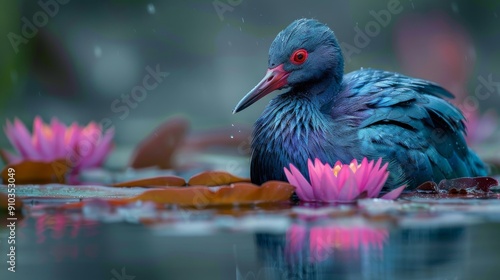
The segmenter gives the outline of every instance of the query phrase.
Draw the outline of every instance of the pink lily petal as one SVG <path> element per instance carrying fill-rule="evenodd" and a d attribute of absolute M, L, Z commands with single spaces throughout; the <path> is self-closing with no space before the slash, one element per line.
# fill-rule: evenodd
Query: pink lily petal
<path fill-rule="evenodd" d="M 381 197 L 381 199 L 392 200 L 393 200 L 399 197 L 402 192 L 406 187 L 406 185 L 404 185 L 402 186 L 397 188 L 393 190 Z"/>
<path fill-rule="evenodd" d="M 320 180 L 321 180 L 320 175 L 321 174 L 319 169 L 321 168 L 321 165 L 317 165 L 315 166 L 312 161 L 308 158 L 308 167 L 310 182 L 313 192 L 315 198 L 320 197 L 321 197 L 321 193 Z"/>
<path fill-rule="evenodd" d="M 55 158 L 59 159 L 61 158 L 65 158 L 66 154 L 65 155 L 64 144 L 66 127 L 62 124 L 55 118 L 52 118 L 51 123 L 51 127 L 53 134 L 53 139 L 52 143 L 53 151 L 55 155 Z"/>
<path fill-rule="evenodd" d="M 6 125 L 5 127 L 4 125 L 4 131 L 8 139 L 12 144 L 17 151 L 20 151 L 20 147 L 17 138 L 17 134 L 15 133 L 15 129 L 12 124 L 9 120 L 7 120 Z"/>
<path fill-rule="evenodd" d="M 110 128 L 99 141 L 99 143 L 95 144 L 94 147 L 95 147 L 92 153 L 86 158 L 85 165 L 82 165 L 82 168 L 98 166 L 102 164 L 104 160 L 111 150 L 112 147 L 111 142 L 113 138 L 114 134 L 114 130 Z"/>
<path fill-rule="evenodd" d="M 364 186 L 366 186 L 367 183 L 370 178 L 369 175 L 368 165 L 368 161 L 366 157 L 361 161 L 361 166 L 357 169 L 355 178 L 356 180 L 356 182 L 359 187 L 364 189 L 363 185 Z"/>
<path fill-rule="evenodd" d="M 352 172 L 352 170 L 350 170 L 349 166 L 343 165 L 339 172 L 338 173 L 337 178 L 339 194 L 341 192 L 344 187 L 346 187 L 346 183 L 347 179 L 351 176 Z"/>
<path fill-rule="evenodd" d="M 41 156 L 35 148 L 32 143 L 31 136 L 29 132 L 22 122 L 18 119 L 14 119 L 14 129 L 12 133 L 17 134 L 15 138 L 18 145 L 18 150 L 23 157 L 34 160 L 42 160 Z"/>
<path fill-rule="evenodd" d="M 350 202 L 360 195 L 361 192 L 357 185 L 355 180 L 353 171 L 347 166 L 343 166 L 345 167 L 339 172 L 339 177 L 343 176 L 345 179 L 344 184 L 341 189 L 338 196 L 338 201 L 343 202 Z"/>
<path fill-rule="evenodd" d="M 289 172 L 287 168 L 284 168 L 285 174 L 290 184 L 291 184 L 296 187 L 296 192 L 300 199 L 306 201 L 314 201 L 314 198 L 311 185 L 310 185 L 298 170 L 293 164 L 290 164 L 290 170 Z"/>
<path fill-rule="evenodd" d="M 46 135 L 44 131 L 44 126 L 43 122 L 41 118 L 37 116 L 34 121 L 33 128 L 33 137 L 34 145 L 37 149 L 45 161 L 50 161 L 54 160 L 55 153 L 51 150 L 51 145 L 50 140 L 46 138 L 51 136 Z"/>
<path fill-rule="evenodd" d="M 3 154 L 8 162 L 8 164 L 16 164 L 22 161 L 22 157 L 13 154 L 7 151 L 3 150 Z"/>
<path fill-rule="evenodd" d="M 387 169 L 388 163 L 386 163 L 382 168 L 381 170 L 377 171 L 375 171 L 372 177 L 372 181 L 369 182 L 369 189 L 367 189 L 369 198 L 370 197 L 377 197 L 383 187 L 389 175 L 389 173 L 385 171 Z"/>
<path fill-rule="evenodd" d="M 322 193 L 321 200 L 334 202 L 335 201 L 336 201 L 339 195 L 339 188 L 338 179 L 334 174 L 330 165 L 326 164 L 325 170 L 323 172 L 321 176 L 321 184 L 320 186 L 322 190 Z"/>
<path fill-rule="evenodd" d="M 11 160 L 36 160 L 51 161 L 57 159 L 66 159 L 73 169 L 77 171 L 83 168 L 98 166 L 103 162 L 110 151 L 112 147 L 112 138 L 114 134 L 113 130 L 109 130 L 105 133 L 102 133 L 101 126 L 93 122 L 83 128 L 74 123 L 69 127 L 67 127 L 55 118 L 52 118 L 50 125 L 44 123 L 38 115 L 34 120 L 33 125 L 33 131 L 31 134 L 21 121 L 16 118 L 12 124 L 8 119 L 4 130 L 8 138 L 14 147 L 18 152 L 20 156 L 15 156 L 11 154 L 5 157 Z"/>

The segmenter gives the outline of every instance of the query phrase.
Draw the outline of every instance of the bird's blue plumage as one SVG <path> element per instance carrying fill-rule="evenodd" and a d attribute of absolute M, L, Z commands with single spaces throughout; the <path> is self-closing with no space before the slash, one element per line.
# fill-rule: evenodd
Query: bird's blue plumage
<path fill-rule="evenodd" d="M 386 71 L 368 69 L 356 71 L 343 75 L 343 58 L 335 37 L 329 28 L 315 20 L 301 19 L 293 23 L 278 35 L 270 50 L 269 68 L 281 65 L 289 73 L 286 86 L 290 89 L 272 100 L 256 123 L 252 145 L 251 175 L 252 181 L 259 184 L 269 180 L 287 180 L 282 169 L 293 162 L 304 174 L 308 174 L 307 159 L 315 157 L 332 164 L 339 160 L 346 163 L 354 159 L 360 160 L 364 157 L 371 159 L 383 158 L 389 165 L 390 176 L 386 187 L 393 188 L 406 184 L 412 189 L 425 181 L 470 176 L 484 176 L 487 172 L 484 164 L 467 146 L 464 138 L 465 130 L 463 114 L 457 108 L 442 98 L 453 98 L 452 94 L 434 83 Z M 298 48 L 306 49 L 309 54 L 306 62 L 298 66 L 289 62 L 290 55 Z"/>

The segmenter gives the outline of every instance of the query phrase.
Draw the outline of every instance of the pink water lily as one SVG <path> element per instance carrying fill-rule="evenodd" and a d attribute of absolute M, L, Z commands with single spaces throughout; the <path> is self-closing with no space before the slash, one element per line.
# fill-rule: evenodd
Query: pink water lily
<path fill-rule="evenodd" d="M 73 170 L 74 172 L 82 169 L 100 166 L 103 162 L 111 150 L 114 133 L 113 129 L 108 129 L 104 134 L 101 126 L 93 122 L 84 127 L 74 123 L 68 127 L 63 124 L 55 118 L 52 119 L 50 124 L 45 124 L 40 117 L 36 117 L 34 121 L 32 135 L 20 120 L 16 119 L 13 122 L 7 121 L 4 131 L 13 146 L 18 153 L 17 155 L 5 151 L 1 151 L 4 158 L 9 164 L 16 164 L 26 160 L 47 162 L 51 162 L 55 160 L 65 160 Z"/>
<path fill-rule="evenodd" d="M 300 200 L 312 202 L 351 202 L 363 197 L 374 198 L 378 196 L 389 175 L 387 169 L 388 163 L 381 166 L 382 162 L 381 157 L 376 163 L 364 157 L 360 164 L 355 159 L 348 165 L 340 163 L 338 160 L 333 167 L 328 164 L 323 164 L 319 159 L 315 159 L 314 164 L 309 158 L 308 167 L 310 181 L 307 181 L 298 169 L 291 163 L 289 171 L 285 166 L 284 171 L 289 182 L 296 187 L 296 192 Z M 395 199 L 399 196 L 406 186 L 404 185 L 395 189 L 381 197 L 383 199 Z"/>

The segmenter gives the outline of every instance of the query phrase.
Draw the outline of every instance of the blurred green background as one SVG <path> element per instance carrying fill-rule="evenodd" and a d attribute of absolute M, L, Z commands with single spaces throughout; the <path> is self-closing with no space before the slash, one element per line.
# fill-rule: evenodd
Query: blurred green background
<path fill-rule="evenodd" d="M 267 49 L 277 33 L 295 19 L 303 17 L 315 18 L 329 25 L 335 32 L 340 42 L 356 46 L 356 26 L 362 30 L 375 20 L 373 14 L 388 9 L 388 5 L 399 5 L 401 12 L 394 15 L 369 38 L 369 42 L 352 55 L 346 65 L 346 72 L 363 67 L 379 68 L 427 78 L 458 80 L 457 90 L 472 94 L 481 82 L 480 77 L 500 82 L 500 17 L 500 1 L 449 1 L 416 0 L 362 1 L 294 1 L 234 0 L 206 1 L 196 0 L 174 1 L 154 1 L 43 0 L 39 1 L 2 1 L 0 11 L 0 34 L 4 35 L 0 43 L 0 120 L 19 118 L 29 125 L 36 115 L 41 115 L 48 122 L 53 115 L 68 123 L 77 121 L 83 124 L 93 120 L 111 119 L 116 131 L 116 144 L 124 146 L 133 146 L 158 124 L 173 115 L 184 115 L 191 120 L 195 128 L 205 128 L 236 123 L 253 124 L 271 97 L 234 116 L 231 111 L 240 98 L 258 82 L 267 69 Z M 123 99 L 137 86 L 141 86 L 148 66 L 170 73 L 157 87 L 148 91 L 143 100 L 128 105 Z M 481 101 L 480 109 L 497 108 L 500 103 L 500 87 L 493 86 L 489 97 Z M 431 37 L 437 40 L 436 45 L 444 43 L 444 55 L 422 47 L 412 41 L 425 42 Z M 36 33 L 29 39 L 25 34 L 27 22 L 36 27 Z M 0 147 L 10 146 L 3 134 L 0 138 Z M 444 67 L 438 69 L 430 63 L 414 66 L 428 60 Z M 445 36 L 458 30 L 458 34 L 450 39 Z M 436 77 L 444 73 L 450 73 L 450 77 Z"/>

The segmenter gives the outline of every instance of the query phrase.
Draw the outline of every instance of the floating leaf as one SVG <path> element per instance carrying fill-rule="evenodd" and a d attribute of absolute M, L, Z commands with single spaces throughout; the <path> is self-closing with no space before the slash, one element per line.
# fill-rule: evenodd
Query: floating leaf
<path fill-rule="evenodd" d="M 491 187 L 498 185 L 498 181 L 491 177 L 463 177 L 465 178 L 460 178 L 445 180 L 443 180 L 437 185 L 440 190 L 448 191 L 450 193 L 454 193 L 467 194 L 468 190 L 472 190 L 485 192 L 489 192 Z"/>
<path fill-rule="evenodd" d="M 112 206 L 122 206 L 136 201 L 151 202 L 162 204 L 174 204 L 184 206 L 194 206 L 199 208 L 218 205 L 251 204 L 277 202 L 289 200 L 295 189 L 296 188 L 286 182 L 276 181 L 271 181 L 259 186 L 249 183 L 237 183 L 227 186 L 214 187 L 202 186 L 174 187 L 148 190 L 134 197 L 121 199 L 113 199 L 105 200 Z M 85 205 L 86 201 L 77 203 L 67 204 L 61 207 L 67 209 L 79 209 Z"/>
<path fill-rule="evenodd" d="M 11 167 L 14 171 L 12 176 L 15 180 L 15 185 L 28 184 L 41 184 L 58 183 L 63 184 L 65 181 L 65 176 L 69 169 L 68 164 L 63 160 L 58 160 L 50 162 L 32 161 L 27 160 L 16 164 L 8 164 L 2 171 L 2 177 L 4 184 L 9 181 L 9 170 Z"/>
<path fill-rule="evenodd" d="M 160 176 L 162 177 L 157 177 L 141 179 L 117 183 L 112 186 L 117 187 L 159 187 L 174 186 L 178 187 L 185 186 L 186 182 L 183 178 L 176 176 Z"/>
<path fill-rule="evenodd" d="M 197 185 L 212 186 L 218 186 L 241 182 L 250 182 L 251 179 L 238 177 L 227 172 L 223 171 L 206 171 L 195 175 L 188 180 L 188 185 L 193 186 Z"/>
<path fill-rule="evenodd" d="M 423 183 L 416 188 L 417 193 L 434 194 L 438 194 L 439 192 L 438 187 L 436 183 L 432 181 L 428 181 Z"/>
<path fill-rule="evenodd" d="M 131 199 L 133 201 L 151 201 L 164 204 L 175 204 L 187 206 L 205 207 L 211 205 L 240 204 L 247 204 L 284 201 L 289 200 L 295 188 L 286 182 L 271 182 L 260 187 L 250 183 L 238 183 L 227 186 L 216 187 L 196 186 L 192 186 L 184 188 L 173 188 L 157 190 L 149 190 Z"/>
<path fill-rule="evenodd" d="M 164 169 L 169 169 L 175 167 L 174 159 L 174 155 L 180 146 L 184 141 L 189 126 L 187 120 L 180 118 L 174 118 L 164 123 L 154 130 L 147 138 L 142 141 L 136 149 L 129 165 L 134 168 L 142 168 L 154 166 Z"/>

